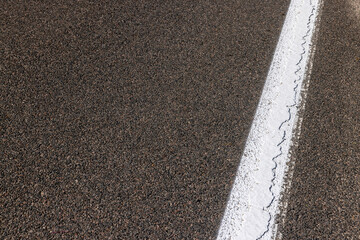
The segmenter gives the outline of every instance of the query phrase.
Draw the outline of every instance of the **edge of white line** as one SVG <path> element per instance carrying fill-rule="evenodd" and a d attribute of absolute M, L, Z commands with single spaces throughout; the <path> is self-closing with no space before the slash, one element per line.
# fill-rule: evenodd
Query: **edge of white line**
<path fill-rule="evenodd" d="M 303 83 L 307 73 L 307 68 L 311 54 L 313 35 L 322 0 L 292 0 L 290 4 L 262 93 L 240 163 L 234 183 L 218 233 L 217 240 L 230 239 L 244 240 L 257 239 L 275 239 L 277 227 L 274 220 L 279 211 L 279 201 L 285 174 L 290 159 L 289 152 L 293 142 L 292 135 L 299 121 L 298 110 L 305 102 Z"/>

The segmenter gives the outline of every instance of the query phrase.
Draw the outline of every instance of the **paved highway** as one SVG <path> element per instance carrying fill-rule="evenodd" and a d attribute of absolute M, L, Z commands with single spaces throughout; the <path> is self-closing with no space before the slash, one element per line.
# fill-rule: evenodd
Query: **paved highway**
<path fill-rule="evenodd" d="M 1 163 L 1 238 L 47 239 L 51 237 L 73 239 L 207 239 L 215 236 L 223 214 L 234 176 L 287 10 L 289 1 L 222 0 L 218 1 L 112 1 L 104 2 L 70 1 L 13 3 L 2 1 L 1 6 L 2 90 L 3 159 Z"/>
<path fill-rule="evenodd" d="M 260 0 L 215 1 L 81 1 L 13 2 L 2 1 L 0 5 L 1 135 L 0 190 L 0 239 L 215 239 L 235 175 L 290 1 Z M 285 223 L 280 230 L 284 239 L 358 239 L 360 226 L 360 172 L 360 144 L 359 140 L 360 92 L 360 17 L 356 13 L 357 0 L 331 0 L 325 1 L 301 136 L 297 153 L 292 187 L 288 193 L 289 205 Z"/>

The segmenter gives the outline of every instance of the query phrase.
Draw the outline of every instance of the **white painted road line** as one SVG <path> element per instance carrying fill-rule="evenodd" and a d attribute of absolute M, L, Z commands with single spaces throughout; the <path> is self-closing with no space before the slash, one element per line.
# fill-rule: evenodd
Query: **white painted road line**
<path fill-rule="evenodd" d="M 246 144 L 237 174 L 219 230 L 217 239 L 242 239 L 246 240 L 257 239 L 273 239 L 276 234 L 276 225 L 274 221 L 275 217 L 278 212 L 279 200 L 289 157 L 289 150 L 293 143 L 293 135 L 295 127 L 299 121 L 298 110 L 304 103 L 306 94 L 300 94 L 306 91 L 304 78 L 308 71 L 310 53 L 313 47 L 312 41 L 316 23 L 322 0 L 292 0 L 289 7 L 285 21 L 260 100 Z"/>

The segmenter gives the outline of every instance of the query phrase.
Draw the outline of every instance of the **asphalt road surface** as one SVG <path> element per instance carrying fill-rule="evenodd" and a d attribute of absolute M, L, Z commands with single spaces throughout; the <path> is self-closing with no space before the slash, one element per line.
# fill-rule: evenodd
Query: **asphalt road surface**
<path fill-rule="evenodd" d="M 299 146 L 296 156 L 295 169 L 289 201 L 287 216 L 283 232 L 283 239 L 337 239 L 341 240 L 360 239 L 360 0 L 352 1 L 330 0 L 325 2 L 323 10 L 317 47 L 307 100 Z"/>
<path fill-rule="evenodd" d="M 242 152 L 286 13 L 290 1 L 259 0 L 212 1 L 96 1 L 0 2 L 1 138 L 0 185 L 0 239 L 213 239 L 216 235 Z M 285 225 L 280 229 L 285 239 L 359 239 L 360 219 L 360 159 L 360 45 L 360 18 L 354 12 L 354 1 L 329 0 L 325 2 L 301 136 Z"/>
<path fill-rule="evenodd" d="M 237 1 L 95 1 L 1 2 L 1 126 L 2 142 L 0 213 L 1 224 L 0 235 L 2 239 L 207 239 L 216 236 L 239 161 L 287 10 L 289 1 L 238 0 Z"/>

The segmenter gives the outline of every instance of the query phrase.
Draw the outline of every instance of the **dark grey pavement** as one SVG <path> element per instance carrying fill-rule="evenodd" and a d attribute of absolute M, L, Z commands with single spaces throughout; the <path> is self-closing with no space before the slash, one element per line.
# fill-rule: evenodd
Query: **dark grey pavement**
<path fill-rule="evenodd" d="M 214 237 L 218 228 L 241 154 L 287 9 L 289 1 L 261 0 L 210 1 L 68 1 L 0 1 L 1 137 L 0 188 L 0 239 L 208 239 Z M 350 148 L 355 143 L 350 141 L 338 146 Z M 339 85 L 334 78 L 334 87 Z"/>
<path fill-rule="evenodd" d="M 307 100 L 299 148 L 296 154 L 296 159 L 294 175 L 285 225 L 283 230 L 284 240 L 302 239 L 360 240 L 360 12 L 356 15 L 355 8 L 350 5 L 351 0 L 346 1 L 336 0 L 326 0 L 324 4 L 324 8 L 320 25 L 320 31 Z M 356 2 L 360 8 L 360 1 Z"/>

